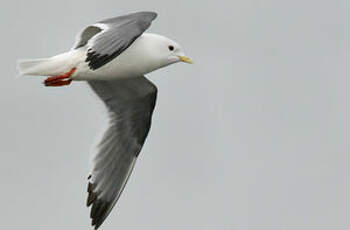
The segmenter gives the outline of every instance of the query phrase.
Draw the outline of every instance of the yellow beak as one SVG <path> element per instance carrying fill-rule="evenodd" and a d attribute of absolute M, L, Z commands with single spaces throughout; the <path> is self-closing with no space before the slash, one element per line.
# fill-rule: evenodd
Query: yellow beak
<path fill-rule="evenodd" d="M 191 64 L 193 64 L 193 62 L 189 57 L 183 56 L 178 56 L 180 61 Z"/>

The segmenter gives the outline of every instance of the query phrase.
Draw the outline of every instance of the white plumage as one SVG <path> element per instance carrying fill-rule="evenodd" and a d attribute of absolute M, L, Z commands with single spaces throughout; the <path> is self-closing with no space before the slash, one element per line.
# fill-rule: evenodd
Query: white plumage
<path fill-rule="evenodd" d="M 71 50 L 67 52 L 45 59 L 24 60 L 19 62 L 19 70 L 21 75 L 54 76 L 61 75 L 76 67 L 76 71 L 71 76 L 71 80 L 109 80 L 140 76 L 148 73 L 160 68 L 179 61 L 178 56 L 185 56 L 180 46 L 175 42 L 163 36 L 149 33 L 144 33 L 139 37 L 122 53 L 120 55 L 96 70 L 91 69 L 86 61 L 88 49 L 86 46 Z M 170 45 L 177 48 L 171 53 L 173 55 L 169 57 L 169 53 L 168 46 Z"/>

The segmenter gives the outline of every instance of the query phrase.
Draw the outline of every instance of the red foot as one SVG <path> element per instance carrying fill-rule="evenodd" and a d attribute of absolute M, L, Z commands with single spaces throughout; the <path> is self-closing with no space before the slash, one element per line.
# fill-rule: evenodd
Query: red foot
<path fill-rule="evenodd" d="M 73 67 L 71 70 L 66 73 L 65 73 L 62 75 L 57 76 L 53 76 L 48 78 L 44 81 L 45 86 L 58 86 L 69 85 L 71 83 L 72 79 L 70 78 L 73 73 L 75 72 L 76 68 L 77 67 Z"/>

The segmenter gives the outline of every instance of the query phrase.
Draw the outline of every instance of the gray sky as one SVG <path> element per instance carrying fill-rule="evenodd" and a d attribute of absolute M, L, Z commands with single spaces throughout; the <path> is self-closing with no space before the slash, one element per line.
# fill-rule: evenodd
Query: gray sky
<path fill-rule="evenodd" d="M 167 36 L 180 43 L 195 61 L 195 65 L 177 64 L 150 74 L 150 78 L 160 89 L 150 134 L 121 199 L 101 229 L 177 229 L 270 230 L 349 229 L 350 198 L 349 163 L 350 95 L 349 62 L 350 58 L 349 1 L 298 0 L 290 1 L 270 0 L 224 1 L 229 2 L 176 0 L 118 1 L 77 1 L 16 0 L 3 2 L 0 11 L 2 80 L 0 87 L 1 120 L 0 179 L 1 224 L 3 229 L 33 229 L 37 230 L 90 229 L 89 210 L 85 207 L 89 152 L 103 121 L 101 106 L 85 84 L 73 82 L 70 87 L 46 88 L 41 84 L 42 78 L 16 78 L 16 59 L 52 56 L 71 48 L 76 33 L 87 24 L 109 17 L 141 10 L 155 10 L 159 15 L 149 31 Z"/>

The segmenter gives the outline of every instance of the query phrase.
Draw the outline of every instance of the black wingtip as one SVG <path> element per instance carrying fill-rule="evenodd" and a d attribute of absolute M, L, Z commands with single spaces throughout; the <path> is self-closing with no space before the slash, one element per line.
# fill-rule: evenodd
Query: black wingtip
<path fill-rule="evenodd" d="M 148 11 L 150 12 L 146 12 L 150 14 L 151 18 L 151 20 L 153 20 L 157 18 L 158 14 L 156 12 Z"/>
<path fill-rule="evenodd" d="M 97 199 L 93 202 L 92 207 L 90 212 L 91 224 L 95 229 L 97 229 L 101 226 L 108 215 L 110 210 L 111 204 L 112 203 L 104 201 Z"/>
<path fill-rule="evenodd" d="M 156 12 L 152 11 L 139 11 L 141 12 L 137 12 L 129 14 L 130 15 L 142 15 L 144 18 L 145 19 L 148 21 L 148 20 L 151 21 L 152 21 L 157 18 L 158 14 Z"/>
<path fill-rule="evenodd" d="M 96 193 L 90 193 L 88 196 L 87 202 L 86 203 L 87 208 L 88 207 L 95 201 L 97 197 Z"/>

